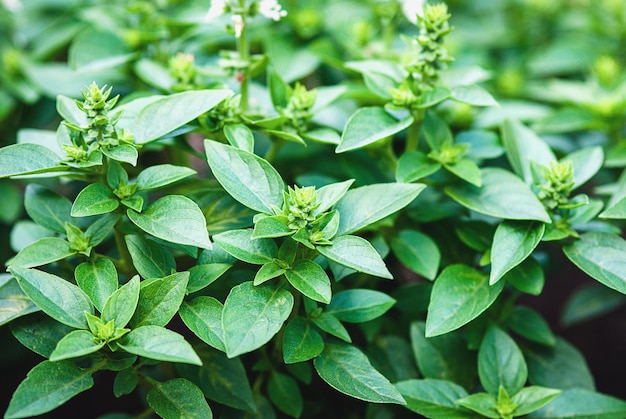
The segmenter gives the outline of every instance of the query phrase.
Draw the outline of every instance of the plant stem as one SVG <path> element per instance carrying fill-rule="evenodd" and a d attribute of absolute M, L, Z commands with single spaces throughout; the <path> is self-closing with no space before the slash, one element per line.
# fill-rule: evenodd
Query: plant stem
<path fill-rule="evenodd" d="M 247 15 L 243 11 L 246 7 L 245 0 L 239 0 L 239 7 L 242 11 L 239 15 L 241 19 L 241 31 L 237 40 L 237 48 L 240 60 L 246 63 L 246 66 L 239 72 L 240 90 L 240 110 L 242 114 L 246 112 L 248 108 L 249 90 L 248 69 L 250 56 L 249 51 L 249 45 L 247 33 L 247 24 L 246 19 Z"/>
<path fill-rule="evenodd" d="M 131 257 L 125 242 L 123 233 L 119 229 L 119 225 L 121 222 L 121 218 L 114 227 L 114 235 L 117 248 L 119 253 L 120 261 L 121 268 L 123 272 L 127 274 L 129 278 L 135 273 L 133 266 Z"/>
<path fill-rule="evenodd" d="M 419 133 L 423 116 L 423 111 L 419 110 L 413 112 L 412 115 L 414 119 L 413 123 L 409 127 L 405 147 L 405 151 L 410 151 L 417 150 L 419 145 Z"/>
<path fill-rule="evenodd" d="M 280 139 L 276 139 L 272 138 L 271 141 L 271 145 L 264 157 L 264 159 L 271 163 L 272 162 L 273 162 L 280 149 L 281 149 L 284 143 L 284 141 Z"/>

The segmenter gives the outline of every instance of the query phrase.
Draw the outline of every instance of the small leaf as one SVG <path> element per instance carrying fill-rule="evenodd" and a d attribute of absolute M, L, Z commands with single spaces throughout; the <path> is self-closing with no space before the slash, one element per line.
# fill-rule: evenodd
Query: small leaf
<path fill-rule="evenodd" d="M 282 208 L 283 204 L 283 192 L 285 188 L 284 183 L 279 173 L 265 160 L 252 153 L 213 141 L 205 140 L 205 148 L 208 162 L 214 175 L 218 181 L 231 196 L 247 207 L 259 212 L 267 214 L 274 214 L 274 210 Z"/>
<path fill-rule="evenodd" d="M 493 240 L 491 248 L 491 261 L 490 284 L 492 285 L 501 279 L 506 273 L 525 260 L 537 246 L 543 236 L 545 229 L 545 224 L 541 223 L 515 222 L 513 221 L 503 221 L 497 228 Z"/>
<path fill-rule="evenodd" d="M 543 269 L 537 261 L 531 257 L 526 259 L 522 263 L 511 270 L 504 276 L 505 281 L 511 284 L 520 291 L 533 295 L 540 295 L 543 289 L 545 282 L 545 278 Z"/>
<path fill-rule="evenodd" d="M 280 276 L 284 274 L 287 270 L 282 266 L 278 265 L 276 262 L 272 261 L 264 264 L 256 273 L 254 278 L 253 285 L 259 285 L 269 280 Z"/>
<path fill-rule="evenodd" d="M 324 342 L 320 334 L 305 320 L 298 316 L 287 323 L 283 337 L 283 358 L 285 363 L 289 364 L 307 361 L 319 355 L 324 350 Z"/>
<path fill-rule="evenodd" d="M 189 272 L 185 272 L 175 273 L 166 277 L 142 282 L 140 289 L 138 305 L 130 322 L 132 328 L 149 325 L 163 326 L 167 325 L 177 312 L 182 302 L 186 292 L 189 276 Z"/>
<path fill-rule="evenodd" d="M 44 173 L 49 172 L 57 172 L 66 170 L 66 167 L 61 165 L 61 161 L 59 156 L 51 150 L 41 145 L 28 143 L 22 143 L 20 144 L 15 144 L 0 148 L 0 178 L 4 178 L 18 175 Z"/>
<path fill-rule="evenodd" d="M 178 166 L 167 164 L 162 164 L 149 167 L 140 172 L 137 178 L 137 186 L 139 190 L 152 190 L 167 186 L 193 175 L 197 172 L 190 168 L 182 166 Z"/>
<path fill-rule="evenodd" d="M 516 416 L 526 415 L 539 409 L 561 394 L 561 390 L 547 388 L 536 386 L 530 386 L 522 389 L 511 398 L 511 401 L 518 406 L 513 413 Z"/>
<path fill-rule="evenodd" d="M 367 240 L 357 236 L 345 235 L 336 237 L 331 245 L 317 246 L 316 249 L 325 257 L 335 262 L 361 272 L 389 279 L 393 278 L 391 274 L 388 270 L 379 254 Z"/>
<path fill-rule="evenodd" d="M 431 337 L 443 334 L 459 328 L 477 317 L 493 303 L 502 290 L 504 283 L 501 281 L 491 287 L 488 282 L 488 277 L 482 273 L 468 266 L 457 264 L 446 267 L 436 280 L 432 291 L 426 323 L 426 337 Z"/>
<path fill-rule="evenodd" d="M 284 274 L 288 281 L 293 287 L 304 295 L 313 300 L 327 304 L 330 302 L 332 294 L 330 279 L 324 270 L 316 263 L 310 260 L 302 259 L 297 262 L 291 269 L 287 269 Z"/>
<path fill-rule="evenodd" d="M 543 319 L 539 313 L 532 309 L 524 306 L 515 306 L 507 322 L 508 326 L 516 333 L 532 341 L 548 346 L 554 346 L 556 343 L 556 338 L 552 332 L 547 322 Z"/>
<path fill-rule="evenodd" d="M 127 163 L 133 166 L 137 166 L 138 153 L 137 149 L 134 145 L 128 144 L 118 144 L 120 145 L 109 147 L 101 147 L 100 150 L 102 154 L 111 159 L 117 161 Z"/>
<path fill-rule="evenodd" d="M 136 387 L 138 383 L 138 375 L 136 369 L 132 368 L 128 368 L 123 370 L 122 370 L 116 374 L 113 385 L 113 390 L 115 397 L 120 397 L 132 393 Z"/>
<path fill-rule="evenodd" d="M 136 328 L 116 342 L 120 347 L 127 352 L 148 358 L 162 361 L 186 363 L 197 365 L 202 365 L 201 361 L 189 343 L 187 343 L 181 335 L 172 331 L 159 326 L 149 325 Z"/>
<path fill-rule="evenodd" d="M 557 397 L 540 410 L 530 414 L 529 418 L 556 419 L 566 418 L 577 419 L 617 419 L 625 417 L 626 413 L 626 402 L 617 398 L 588 390 L 580 388 L 573 388 L 565 390 Z"/>
<path fill-rule="evenodd" d="M 594 318 L 596 318 L 617 308 L 625 304 L 626 302 L 624 295 L 599 283 L 592 283 L 573 292 L 569 297 L 566 303 L 561 316 L 561 323 L 566 326 L 570 326 Z"/>
<path fill-rule="evenodd" d="M 554 154 L 546 143 L 531 130 L 515 120 L 506 120 L 502 127 L 502 138 L 508 160 L 515 173 L 522 178 L 525 182 L 529 184 L 533 182 L 531 167 L 531 161 L 546 166 L 552 161 L 556 160 Z"/>
<path fill-rule="evenodd" d="M 132 222 L 144 231 L 158 238 L 174 243 L 199 247 L 211 250 L 211 245 L 204 215 L 196 203 L 187 197 L 179 195 L 167 195 L 152 203 L 144 212 L 140 213 L 129 209 L 126 213 Z"/>
<path fill-rule="evenodd" d="M 327 344 L 324 350 L 314 361 L 314 366 L 320 377 L 332 387 L 341 392 L 357 399 L 373 403 L 391 403 L 403 405 L 406 403 L 402 396 L 385 377 L 372 367 L 366 355 L 354 346 L 343 344 Z"/>
<path fill-rule="evenodd" d="M 150 102 L 137 113 L 133 125 L 133 131 L 136 143 L 143 144 L 155 140 L 171 132 L 213 108 L 233 93 L 223 88 L 215 90 L 195 90 L 169 95 Z"/>
<path fill-rule="evenodd" d="M 598 146 L 594 147 L 588 147 L 577 150 L 564 157 L 561 161 L 571 161 L 574 169 L 574 185 L 572 189 L 575 189 L 587 182 L 590 179 L 601 169 L 604 163 L 604 153 L 602 147 Z"/>
<path fill-rule="evenodd" d="M 187 287 L 187 294 L 189 294 L 200 290 L 211 284 L 232 267 L 232 264 L 220 263 L 209 263 L 207 264 L 198 265 L 189 269 L 190 275 L 189 281 Z"/>
<path fill-rule="evenodd" d="M 31 184 L 26 187 L 24 199 L 24 205 L 27 213 L 36 223 L 46 228 L 61 234 L 65 234 L 65 223 L 72 223 L 72 219 L 70 215 L 72 204 L 67 198 L 56 193 L 50 190 L 34 184 Z"/>
<path fill-rule="evenodd" d="M 366 289 L 353 289 L 341 291 L 335 294 L 330 303 L 325 309 L 325 313 L 332 315 L 341 321 L 356 323 L 366 322 L 382 316 L 386 312 L 395 304 L 395 300 L 386 294 L 378 291 Z"/>
<path fill-rule="evenodd" d="M 351 179 L 346 181 L 326 185 L 317 189 L 317 198 L 320 205 L 314 212 L 316 214 L 320 214 L 330 209 L 345 195 L 349 188 L 355 181 Z"/>
<path fill-rule="evenodd" d="M 337 234 L 341 235 L 355 232 L 384 218 L 405 207 L 413 201 L 427 185 L 420 184 L 388 183 L 390 184 L 375 184 L 364 186 L 348 191 L 334 208 L 340 212 L 340 226 Z"/>
<path fill-rule="evenodd" d="M 351 343 L 351 339 L 349 333 L 340 321 L 334 316 L 330 314 L 325 313 L 321 313 L 320 315 L 312 318 L 312 322 L 318 327 L 322 330 L 348 343 Z"/>
<path fill-rule="evenodd" d="M 301 416 L 303 408 L 303 399 L 297 382 L 289 376 L 274 371 L 270 376 L 267 386 L 268 395 L 273 404 L 280 410 L 290 416 L 296 418 Z"/>
<path fill-rule="evenodd" d="M 149 406 L 162 418 L 212 419 L 212 412 L 201 390 L 193 383 L 183 378 L 176 378 L 156 385 L 148 392 L 146 398 Z"/>
<path fill-rule="evenodd" d="M 483 392 L 472 394 L 456 401 L 458 404 L 466 408 L 478 413 L 483 417 L 494 419 L 500 419 L 501 417 L 497 409 L 497 405 L 496 396 Z"/>
<path fill-rule="evenodd" d="M 260 218 L 256 220 L 252 237 L 253 239 L 262 238 L 275 238 L 291 235 L 295 232 L 287 226 L 289 222 L 287 216 L 283 215 L 276 215 Z"/>
<path fill-rule="evenodd" d="M 176 263 L 174 258 L 170 251 L 165 247 L 138 235 L 126 235 L 124 237 L 133 265 L 137 271 L 144 279 L 161 278 L 166 276 L 176 269 Z"/>
<path fill-rule="evenodd" d="M 407 402 L 407 408 L 412 411 L 428 418 L 455 419 L 468 419 L 474 415 L 456 403 L 456 400 L 460 399 L 468 395 L 464 388 L 450 381 L 431 379 L 412 379 L 399 382 L 395 384 L 396 388 Z"/>
<path fill-rule="evenodd" d="M 265 344 L 279 331 L 291 312 L 294 301 L 292 294 L 284 289 L 265 284 L 256 287 L 250 282 L 245 282 L 232 288 L 225 302 L 222 317 L 222 325 L 224 332 L 224 340 L 227 356 L 231 358 L 254 350 Z"/>
<path fill-rule="evenodd" d="M 115 210 L 119 205 L 119 200 L 108 187 L 100 183 L 93 183 L 84 188 L 77 196 L 71 208 L 71 215 L 75 217 L 82 217 L 109 213 Z"/>
<path fill-rule="evenodd" d="M 480 187 L 482 184 L 481 173 L 480 169 L 477 164 L 470 160 L 465 158 L 453 163 L 447 163 L 443 165 L 445 169 L 459 178 L 468 182 L 475 186 Z"/>
<path fill-rule="evenodd" d="M 528 375 L 527 366 L 522 353 L 520 349 L 509 335 L 497 327 L 490 325 L 481 343 L 478 355 L 478 371 L 481 384 L 485 389 L 494 396 L 498 394 L 500 387 L 504 388 L 508 394 L 515 394 L 525 385 Z"/>
<path fill-rule="evenodd" d="M 10 271 L 16 278 L 20 286 L 26 295 L 40 308 L 47 314 L 56 320 L 71 327 L 82 329 L 87 329 L 87 322 L 85 316 L 85 312 L 93 314 L 93 306 L 88 296 L 77 286 L 55 275 L 34 269 L 12 268 Z"/>
<path fill-rule="evenodd" d="M 352 114 L 347 122 L 339 144 L 336 149 L 336 153 L 339 153 L 361 148 L 393 135 L 405 129 L 413 123 L 413 118 L 409 117 L 399 120 L 393 116 L 381 107 L 365 107 L 359 109 L 353 114 Z"/>
<path fill-rule="evenodd" d="M 423 276 L 428 279 L 433 280 L 437 274 L 441 257 L 439 250 L 435 242 L 427 235 L 414 230 L 401 230 L 391 241 L 391 248 L 395 255 L 401 263 L 412 271 Z"/>
<path fill-rule="evenodd" d="M 105 343 L 104 341 L 97 343 L 96 340 L 91 332 L 84 330 L 74 330 L 61 339 L 58 343 L 55 349 L 50 356 L 50 361 L 56 362 L 61 360 L 83 356 L 97 351 L 103 347 Z"/>
<path fill-rule="evenodd" d="M 14 337 L 24 346 L 30 350 L 48 359 L 60 340 L 74 329 L 59 322 L 41 312 L 38 312 L 26 317 L 20 318 L 10 323 L 9 326 Z"/>
<path fill-rule="evenodd" d="M 118 277 L 117 272 L 113 263 L 109 258 L 103 257 L 99 257 L 82 263 L 75 268 L 75 278 L 78 285 L 89 297 L 92 302 L 99 311 L 102 311 L 106 301 L 118 288 Z M 124 327 L 119 325 L 115 326 Z"/>
<path fill-rule="evenodd" d="M 103 308 L 101 317 L 103 322 L 108 322 L 113 320 L 115 328 L 123 328 L 129 323 L 135 312 L 139 300 L 140 290 L 140 282 L 139 278 L 136 274 L 132 279 L 115 291 L 106 301 Z"/>
<path fill-rule="evenodd" d="M 476 85 L 467 85 L 463 86 L 456 86 L 452 88 L 452 99 L 464 103 L 475 106 L 499 106 L 498 102 L 493 97 L 493 96 L 480 86 Z"/>
<path fill-rule="evenodd" d="M 92 371 L 82 369 L 68 361 L 53 362 L 43 361 L 30 370 L 26 378 L 14 392 L 4 417 L 8 419 L 36 416 L 50 411 L 63 404 L 76 395 L 92 387 L 94 382 L 91 376 Z"/>
<path fill-rule="evenodd" d="M 274 240 L 268 239 L 252 239 L 253 233 L 252 229 L 244 230 L 232 230 L 213 236 L 213 240 L 224 250 L 236 258 L 248 263 L 262 265 L 270 262 L 277 257 L 278 249 Z"/>
<path fill-rule="evenodd" d="M 441 168 L 441 164 L 432 160 L 425 154 L 416 150 L 412 150 L 402 154 L 399 159 L 395 175 L 396 181 L 399 182 L 411 183 L 426 177 L 436 172 Z"/>
<path fill-rule="evenodd" d="M 0 326 L 4 324 L 8 323 L 17 318 L 34 312 L 39 311 L 39 309 L 24 293 L 19 286 L 15 278 L 8 274 L 0 274 Z"/>
<path fill-rule="evenodd" d="M 189 301 L 183 302 L 179 310 L 179 315 L 187 327 L 204 342 L 217 349 L 225 352 L 224 339 L 224 333 L 222 325 L 222 318 L 223 304 L 214 298 L 207 296 L 201 296 Z"/>
<path fill-rule="evenodd" d="M 626 266 L 624 266 L 624 261 L 626 257 L 626 241 L 615 234 L 599 232 L 590 232 L 582 235 L 580 239 L 564 247 L 564 253 L 574 264 L 590 276 L 606 286 L 622 293 L 626 295 Z"/>
<path fill-rule="evenodd" d="M 67 258 L 77 253 L 70 245 L 67 241 L 56 237 L 45 237 L 34 242 L 23 248 L 14 258 L 10 260 L 9 267 L 13 267 L 30 268 L 48 264 L 57 261 Z"/>
<path fill-rule="evenodd" d="M 543 206 L 529 187 L 520 179 L 508 171 L 499 168 L 489 167 L 481 170 L 482 184 L 480 188 L 467 184 L 445 188 L 446 194 L 463 206 L 479 213 L 499 218 L 517 220 L 535 220 L 550 223 L 551 221 Z"/>
<path fill-rule="evenodd" d="M 240 124 L 235 124 L 233 125 L 225 125 L 223 129 L 224 134 L 228 141 L 231 145 L 245 151 L 252 153 L 254 152 L 254 136 L 252 132 L 246 125 Z"/>

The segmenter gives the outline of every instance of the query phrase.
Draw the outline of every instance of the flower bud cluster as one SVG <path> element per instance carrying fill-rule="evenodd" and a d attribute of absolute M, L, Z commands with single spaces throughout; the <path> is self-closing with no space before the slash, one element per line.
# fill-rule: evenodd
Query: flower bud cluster
<path fill-rule="evenodd" d="M 539 192 L 538 197 L 548 209 L 553 209 L 568 204 L 569 199 L 569 195 L 574 186 L 574 171 L 572 161 L 565 161 L 561 162 L 551 161 L 548 167 L 543 166 L 543 174 L 545 182 L 538 185 Z"/>
<path fill-rule="evenodd" d="M 290 229 L 297 230 L 307 226 L 316 220 L 316 217 L 313 212 L 318 208 L 320 204 L 317 198 L 317 192 L 315 186 L 303 187 L 294 186 L 294 188 L 289 187 L 285 202 L 285 214 L 287 215 Z"/>
<path fill-rule="evenodd" d="M 317 91 L 313 89 L 308 91 L 306 87 L 299 83 L 296 83 L 291 92 L 288 104 L 285 108 L 280 110 L 280 113 L 290 119 L 292 127 L 296 129 L 296 131 L 300 131 L 306 128 L 306 123 L 312 116 L 311 110 L 315 104 L 317 96 Z"/>

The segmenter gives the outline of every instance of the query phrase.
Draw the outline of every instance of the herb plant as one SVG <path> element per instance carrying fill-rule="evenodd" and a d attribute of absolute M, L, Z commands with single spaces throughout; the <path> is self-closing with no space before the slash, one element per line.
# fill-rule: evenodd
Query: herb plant
<path fill-rule="evenodd" d="M 488 12 L 538 25 L 532 41 L 512 34 L 498 42 L 463 41 L 480 6 L 393 0 L 342 1 L 215 0 L 209 4 L 179 0 L 24 2 L 4 0 L 0 108 L 4 147 L 0 148 L 0 189 L 4 202 L 0 220 L 10 226 L 11 251 L 5 251 L 7 273 L 0 274 L 0 322 L 26 348 L 42 357 L 13 392 L 4 418 L 32 417 L 50 412 L 92 387 L 99 376 L 111 377 L 114 397 L 134 397 L 141 409 L 104 417 L 223 418 L 323 417 L 534 418 L 626 418 L 626 402 L 596 390 L 592 374 L 578 349 L 553 332 L 542 314 L 525 303 L 542 294 L 545 282 L 560 274 L 552 264 L 564 261 L 599 284 L 572 295 L 565 317 L 572 323 L 598 316 L 623 303 L 626 292 L 626 243 L 621 236 L 626 204 L 624 128 L 626 120 L 626 78 L 622 72 L 626 14 L 609 0 L 598 6 L 560 0 L 571 16 L 586 16 L 584 29 L 599 39 L 613 38 L 587 68 L 571 57 L 568 68 L 547 52 L 524 67 L 538 43 L 559 52 L 560 24 L 548 23 L 559 9 L 539 2 L 503 1 Z M 20 112 L 38 114 L 12 128 L 9 121 Z M 54 39 L 24 29 L 46 24 Z M 461 35 L 454 36 L 457 12 Z"/>

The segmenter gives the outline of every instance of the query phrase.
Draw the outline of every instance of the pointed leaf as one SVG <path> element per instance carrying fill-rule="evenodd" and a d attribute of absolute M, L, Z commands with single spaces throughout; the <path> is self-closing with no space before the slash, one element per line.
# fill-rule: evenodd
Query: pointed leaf
<path fill-rule="evenodd" d="M 554 154 L 546 143 L 531 130 L 516 120 L 506 120 L 502 127 L 502 138 L 508 160 L 516 174 L 529 184 L 533 182 L 531 167 L 531 161 L 543 165 L 547 166 L 550 161 L 556 160 Z"/>
<path fill-rule="evenodd" d="M 303 406 L 303 399 L 298 384 L 294 379 L 287 375 L 279 373 L 274 371 L 270 376 L 267 386 L 268 395 L 273 404 L 281 411 L 292 417 L 297 418 L 302 414 Z"/>
<path fill-rule="evenodd" d="M 100 183 L 93 183 L 84 188 L 77 196 L 72 206 L 71 215 L 75 217 L 82 217 L 109 213 L 115 210 L 119 205 L 119 200 L 108 187 Z"/>
<path fill-rule="evenodd" d="M 75 268 L 75 278 L 78 285 L 89 297 L 92 302 L 99 311 L 102 311 L 106 301 L 118 288 L 118 274 L 112 261 L 104 256 L 82 263 Z"/>
<path fill-rule="evenodd" d="M 532 252 L 541 240 L 545 230 L 545 224 L 541 223 L 515 222 L 513 221 L 503 221 L 497 228 L 493 240 L 491 248 L 491 261 L 490 284 L 492 285 L 501 279 L 506 273 L 525 260 Z"/>
<path fill-rule="evenodd" d="M 227 354 L 230 358 L 255 350 L 269 341 L 280 329 L 292 310 L 294 300 L 292 295 L 289 291 L 266 284 L 255 287 L 251 282 L 245 282 L 232 288 L 225 302 L 222 317 L 222 324 L 224 332 L 224 341 Z"/>
<path fill-rule="evenodd" d="M 317 246 L 316 249 L 325 257 L 335 262 L 361 272 L 389 279 L 393 278 L 384 263 L 381 257 L 371 244 L 366 240 L 357 236 L 345 235 L 336 237 L 331 245 Z"/>
<path fill-rule="evenodd" d="M 4 417 L 8 419 L 36 416 L 50 411 L 63 404 L 71 398 L 93 386 L 92 371 L 82 369 L 68 361 L 53 362 L 43 361 L 31 370 L 24 381 L 15 390 Z"/>
<path fill-rule="evenodd" d="M 399 382 L 395 384 L 396 388 L 407 402 L 407 408 L 412 411 L 428 418 L 439 419 L 468 419 L 474 415 L 456 403 L 457 400 L 467 396 L 467 392 L 460 386 L 450 381 L 431 379 L 413 379 Z"/>
<path fill-rule="evenodd" d="M 134 145 L 128 144 L 121 144 L 111 147 L 101 147 L 100 150 L 102 154 L 109 158 L 113 160 L 130 164 L 133 166 L 137 166 L 138 153 L 137 149 Z"/>
<path fill-rule="evenodd" d="M 342 291 L 335 294 L 330 303 L 325 309 L 325 313 L 332 315 L 341 321 L 356 323 L 366 322 L 382 316 L 386 312 L 395 304 L 395 299 L 382 292 L 366 289 L 352 289 Z"/>
<path fill-rule="evenodd" d="M 331 314 L 321 313 L 320 315 L 312 318 L 312 322 L 318 327 L 322 330 L 348 343 L 351 343 L 351 339 L 348 332 L 344 326 L 336 317 Z"/>
<path fill-rule="evenodd" d="M 458 404 L 479 414 L 483 417 L 494 419 L 502 419 L 497 409 L 497 405 L 496 396 L 488 393 L 481 392 L 479 393 L 475 393 L 458 400 L 457 401 Z"/>
<path fill-rule="evenodd" d="M 19 317 L 38 311 L 39 309 L 20 288 L 15 278 L 8 274 L 0 274 L 0 326 L 10 322 Z"/>
<path fill-rule="evenodd" d="M 504 285 L 502 281 L 492 286 L 488 284 L 488 277 L 482 273 L 468 266 L 457 264 L 447 267 L 436 280 L 432 290 L 431 299 L 428 309 L 428 314 L 426 322 L 426 337 L 437 336 L 455 330 L 471 321 L 487 309 L 495 300 L 502 290 Z"/>
<path fill-rule="evenodd" d="M 391 248 L 395 255 L 401 263 L 412 271 L 423 276 L 428 279 L 433 280 L 437 274 L 441 257 L 439 250 L 435 242 L 427 235 L 414 230 L 401 230 L 391 241 Z"/>
<path fill-rule="evenodd" d="M 220 277 L 232 267 L 232 264 L 222 263 L 210 263 L 206 264 L 198 265 L 189 269 L 190 275 L 189 281 L 187 287 L 187 294 L 193 293 L 202 289 L 209 285 Z"/>
<path fill-rule="evenodd" d="M 345 195 L 349 188 L 355 181 L 351 179 L 346 181 L 330 184 L 323 186 L 317 190 L 317 196 L 319 204 L 319 207 L 315 209 L 314 214 L 320 214 L 330 209 Z"/>
<path fill-rule="evenodd" d="M 481 169 L 482 181 L 482 187 L 478 187 L 467 184 L 445 188 L 445 192 L 460 204 L 471 210 L 487 215 L 499 218 L 517 220 L 535 220 L 550 223 L 551 221 L 543 206 L 529 187 L 520 179 L 508 171 L 499 168 L 492 167 Z"/>
<path fill-rule="evenodd" d="M 561 390 L 547 388 L 536 386 L 530 386 L 522 389 L 511 398 L 511 401 L 518 406 L 514 412 L 514 416 L 520 416 L 528 414 L 539 409 L 561 394 Z"/>
<path fill-rule="evenodd" d="M 276 209 L 283 208 L 283 199 L 284 183 L 279 173 L 265 160 L 249 152 L 213 141 L 206 140 L 204 144 L 209 165 L 214 175 L 218 181 L 231 196 L 247 207 L 259 212 L 267 214 L 274 214 Z"/>
<path fill-rule="evenodd" d="M 476 85 L 467 85 L 463 86 L 456 86 L 452 88 L 452 98 L 457 101 L 475 106 L 499 106 L 498 102 L 493 97 L 493 96 L 480 86 Z"/>
<path fill-rule="evenodd" d="M 176 273 L 160 279 L 155 279 L 148 281 L 144 281 L 141 285 L 137 307 L 133 316 L 130 322 L 131 327 L 136 328 L 141 326 L 152 325 L 163 326 L 167 325 L 177 312 L 185 296 L 189 277 L 189 272 L 184 272 Z"/>
<path fill-rule="evenodd" d="M 244 230 L 233 230 L 218 234 L 213 236 L 213 240 L 224 250 L 238 259 L 248 263 L 262 265 L 270 262 L 277 257 L 278 249 L 276 243 L 271 239 L 252 239 L 253 233 L 252 229 Z"/>
<path fill-rule="evenodd" d="M 341 392 L 357 399 L 373 403 L 392 403 L 402 405 L 406 404 L 401 395 L 385 377 L 372 367 L 366 355 L 354 346 L 343 344 L 326 344 L 324 351 L 314 361 L 314 366 L 320 377 L 332 387 Z"/>
<path fill-rule="evenodd" d="M 413 201 L 426 186 L 421 184 L 388 183 L 390 184 L 374 184 L 361 187 L 348 191 L 334 208 L 340 212 L 340 226 L 337 234 L 347 234 L 355 232 L 365 227 L 390 215 L 403 208 Z"/>
<path fill-rule="evenodd" d="M 254 152 L 254 136 L 251 130 L 246 125 L 240 124 L 236 124 L 234 125 L 225 125 L 223 129 L 224 134 L 228 141 L 231 145 L 245 151 L 252 153 Z"/>
<path fill-rule="evenodd" d="M 336 149 L 337 153 L 348 151 L 364 147 L 371 144 L 388 137 L 405 129 L 413 123 L 413 118 L 409 117 L 399 120 L 393 116 L 381 107 L 365 107 L 359 109 L 349 118 L 342 135 L 341 140 Z"/>
<path fill-rule="evenodd" d="M 15 144 L 0 148 L 0 178 L 4 178 L 18 175 L 65 171 L 66 167 L 61 165 L 61 161 L 58 155 L 46 147 L 37 144 L 25 143 Z"/>
<path fill-rule="evenodd" d="M 116 342 L 120 347 L 127 352 L 148 358 L 162 361 L 186 363 L 197 365 L 201 365 L 201 361 L 189 343 L 187 343 L 181 335 L 172 331 L 159 326 L 149 325 L 136 328 Z"/>
<path fill-rule="evenodd" d="M 91 332 L 84 330 L 74 330 L 62 338 L 58 343 L 55 349 L 50 356 L 50 361 L 56 362 L 61 360 L 83 356 L 97 351 L 105 345 L 104 341 L 98 343 Z"/>
<path fill-rule="evenodd" d="M 149 103 L 138 112 L 133 123 L 133 131 L 136 143 L 143 144 L 155 140 L 171 132 L 213 108 L 233 93 L 223 88 L 214 90 L 199 90 L 182 92 L 163 97 Z"/>
<path fill-rule="evenodd" d="M 441 164 L 427 157 L 427 155 L 417 150 L 412 150 L 402 154 L 399 159 L 395 175 L 397 182 L 404 182 L 409 183 L 414 182 L 430 175 L 436 172 L 441 168 Z"/>
<path fill-rule="evenodd" d="M 190 168 L 183 166 L 178 166 L 167 164 L 162 164 L 149 167 L 141 171 L 137 177 L 137 186 L 139 190 L 152 190 L 167 186 L 193 175 L 197 172 Z"/>
<path fill-rule="evenodd" d="M 193 383 L 183 378 L 176 378 L 156 385 L 148 392 L 146 398 L 149 406 L 161 417 L 166 419 L 173 418 L 200 419 L 212 419 L 212 412 L 201 390 Z"/>
<path fill-rule="evenodd" d="M 222 325 L 222 318 L 223 304 L 214 298 L 207 296 L 201 296 L 189 301 L 183 302 L 179 311 L 179 315 L 187 327 L 204 342 L 217 349 L 225 352 L 224 339 L 224 333 Z"/>
<path fill-rule="evenodd" d="M 144 279 L 161 278 L 166 276 L 176 269 L 176 263 L 174 257 L 168 249 L 161 245 L 137 235 L 126 235 L 124 238 L 134 266 L 137 271 Z"/>
<path fill-rule="evenodd" d="M 152 203 L 144 212 L 140 213 L 129 209 L 127 215 L 133 223 L 146 232 L 158 238 L 175 243 L 211 249 L 211 245 L 204 215 L 196 203 L 187 197 L 179 195 L 167 195 Z"/>
<path fill-rule="evenodd" d="M 106 301 L 102 310 L 101 317 L 104 323 L 113 320 L 115 328 L 123 328 L 129 323 L 135 312 L 139 300 L 140 290 L 140 283 L 139 276 L 135 276 L 111 295 Z"/>
<path fill-rule="evenodd" d="M 93 314 L 93 306 L 88 296 L 77 286 L 57 276 L 41 271 L 33 269 L 16 268 L 12 268 L 11 272 L 16 278 L 20 286 L 26 295 L 43 311 L 51 317 L 62 323 L 75 328 L 87 329 L 87 324 L 85 313 Z"/>
<path fill-rule="evenodd" d="M 14 337 L 24 346 L 30 350 L 48 359 L 60 340 L 74 329 L 57 321 L 41 312 L 37 312 L 29 316 L 21 318 L 11 322 L 9 326 Z"/>
<path fill-rule="evenodd" d="M 529 340 L 548 346 L 554 346 L 556 343 L 556 339 L 548 324 L 540 314 L 531 308 L 523 306 L 515 306 L 507 322 L 508 326 L 516 333 L 524 337 Z"/>
<path fill-rule="evenodd" d="M 10 261 L 9 266 L 13 267 L 30 268 L 48 264 L 57 261 L 64 259 L 77 253 L 70 245 L 67 241 L 56 237 L 45 237 L 34 242 L 25 247 Z"/>
<path fill-rule="evenodd" d="M 285 276 L 289 282 L 293 287 L 304 295 L 313 300 L 327 304 L 330 302 L 332 294 L 330 279 L 324 270 L 316 263 L 310 260 L 303 259 L 298 261 L 292 268 L 285 271 Z"/>
<path fill-rule="evenodd" d="M 283 339 L 283 358 L 285 363 L 289 364 L 307 361 L 319 355 L 324 350 L 324 342 L 320 334 L 305 320 L 297 316 L 286 324 Z"/>
<path fill-rule="evenodd" d="M 449 163 L 443 164 L 444 168 L 459 178 L 464 180 L 478 187 L 482 185 L 481 173 L 480 169 L 477 164 L 470 160 L 465 158 L 453 163 Z"/>
<path fill-rule="evenodd" d="M 46 228 L 61 234 L 65 234 L 65 223 L 72 223 L 72 219 L 70 215 L 72 204 L 67 198 L 56 193 L 50 190 L 34 184 L 31 184 L 26 187 L 24 199 L 24 205 L 27 213 L 36 223 Z"/>
<path fill-rule="evenodd" d="M 497 395 L 501 386 L 506 390 L 508 394 L 515 394 L 525 385 L 528 375 L 527 366 L 522 353 L 520 349 L 509 335 L 497 327 L 491 325 L 484 336 L 479 350 L 478 359 L 478 371 L 481 383 L 486 390 L 493 395 Z"/>
<path fill-rule="evenodd" d="M 574 172 L 574 183 L 573 190 L 586 183 L 590 179 L 601 169 L 604 162 L 604 154 L 603 149 L 599 146 L 594 147 L 588 147 L 577 150 L 569 154 L 562 159 L 562 161 L 572 161 Z"/>
<path fill-rule="evenodd" d="M 565 390 L 557 397 L 540 410 L 532 413 L 529 417 L 533 418 L 556 419 L 619 419 L 626 416 L 626 402 L 617 398 L 588 390 L 575 388 Z"/>

